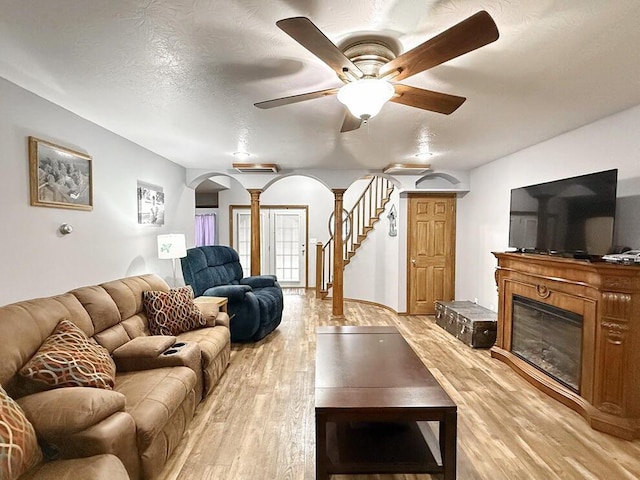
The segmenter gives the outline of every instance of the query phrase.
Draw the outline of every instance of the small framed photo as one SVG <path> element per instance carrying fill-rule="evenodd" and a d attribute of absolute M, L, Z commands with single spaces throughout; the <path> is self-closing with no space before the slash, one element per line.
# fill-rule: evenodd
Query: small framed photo
<path fill-rule="evenodd" d="M 88 155 L 33 137 L 29 137 L 30 200 L 32 206 L 39 206 L 83 210 L 93 210 L 93 187 L 92 158 Z"/>
<path fill-rule="evenodd" d="M 138 181 L 137 187 L 138 209 L 138 224 L 160 226 L 164 225 L 165 212 L 164 203 L 164 197 L 163 188 L 148 184 Z"/>

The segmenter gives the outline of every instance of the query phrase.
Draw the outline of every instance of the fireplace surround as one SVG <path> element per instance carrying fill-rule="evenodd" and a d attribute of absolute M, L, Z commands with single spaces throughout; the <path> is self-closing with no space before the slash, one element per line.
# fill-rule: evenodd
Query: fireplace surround
<path fill-rule="evenodd" d="M 513 253 L 494 253 L 498 261 L 496 280 L 499 296 L 497 341 L 491 352 L 492 356 L 508 364 L 534 386 L 581 414 L 593 428 L 626 439 L 640 438 L 640 334 L 640 266 L 625 266 L 533 254 Z M 526 338 L 538 328 L 550 328 L 554 335 L 559 335 L 558 325 L 553 325 L 558 316 L 565 317 L 568 327 L 563 334 L 568 343 L 545 345 L 545 352 L 538 348 L 542 345 L 539 338 Z M 514 308 L 517 315 L 532 304 L 536 312 L 528 314 L 547 324 L 543 327 L 514 323 Z M 568 371 L 558 374 L 563 368 Z"/>

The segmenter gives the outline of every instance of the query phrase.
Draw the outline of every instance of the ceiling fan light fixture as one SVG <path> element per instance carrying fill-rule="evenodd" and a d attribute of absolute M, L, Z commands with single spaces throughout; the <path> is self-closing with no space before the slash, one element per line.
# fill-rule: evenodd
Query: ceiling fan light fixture
<path fill-rule="evenodd" d="M 368 78 L 348 83 L 339 89 L 337 96 L 338 100 L 346 106 L 353 116 L 366 120 L 378 114 L 384 104 L 394 96 L 394 87 L 387 81 L 378 79 Z"/>

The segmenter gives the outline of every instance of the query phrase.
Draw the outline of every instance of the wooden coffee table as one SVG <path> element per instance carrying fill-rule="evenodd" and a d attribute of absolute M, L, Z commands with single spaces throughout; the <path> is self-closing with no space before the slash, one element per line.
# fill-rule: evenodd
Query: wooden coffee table
<path fill-rule="evenodd" d="M 315 402 L 316 427 L 316 480 L 323 480 L 334 474 L 410 473 L 426 473 L 437 474 L 447 480 L 456 479 L 456 453 L 457 407 L 417 356 L 395 327 L 318 327 L 317 332 Z M 435 425 L 427 422 L 437 422 L 437 437 L 430 426 Z"/>

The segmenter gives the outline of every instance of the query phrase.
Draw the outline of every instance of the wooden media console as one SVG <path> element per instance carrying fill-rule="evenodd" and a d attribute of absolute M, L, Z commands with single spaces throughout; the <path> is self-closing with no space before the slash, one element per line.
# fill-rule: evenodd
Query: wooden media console
<path fill-rule="evenodd" d="M 640 266 L 627 266 L 533 254 L 509 253 L 494 253 L 498 261 L 496 276 L 499 296 L 497 342 L 491 350 L 491 356 L 505 362 L 536 387 L 581 414 L 594 429 L 630 440 L 640 437 Z M 513 349 L 514 314 L 514 297 L 542 305 L 542 310 L 568 312 L 569 317 L 581 317 L 582 321 L 578 341 L 576 385 L 571 385 L 527 359 Z"/>

